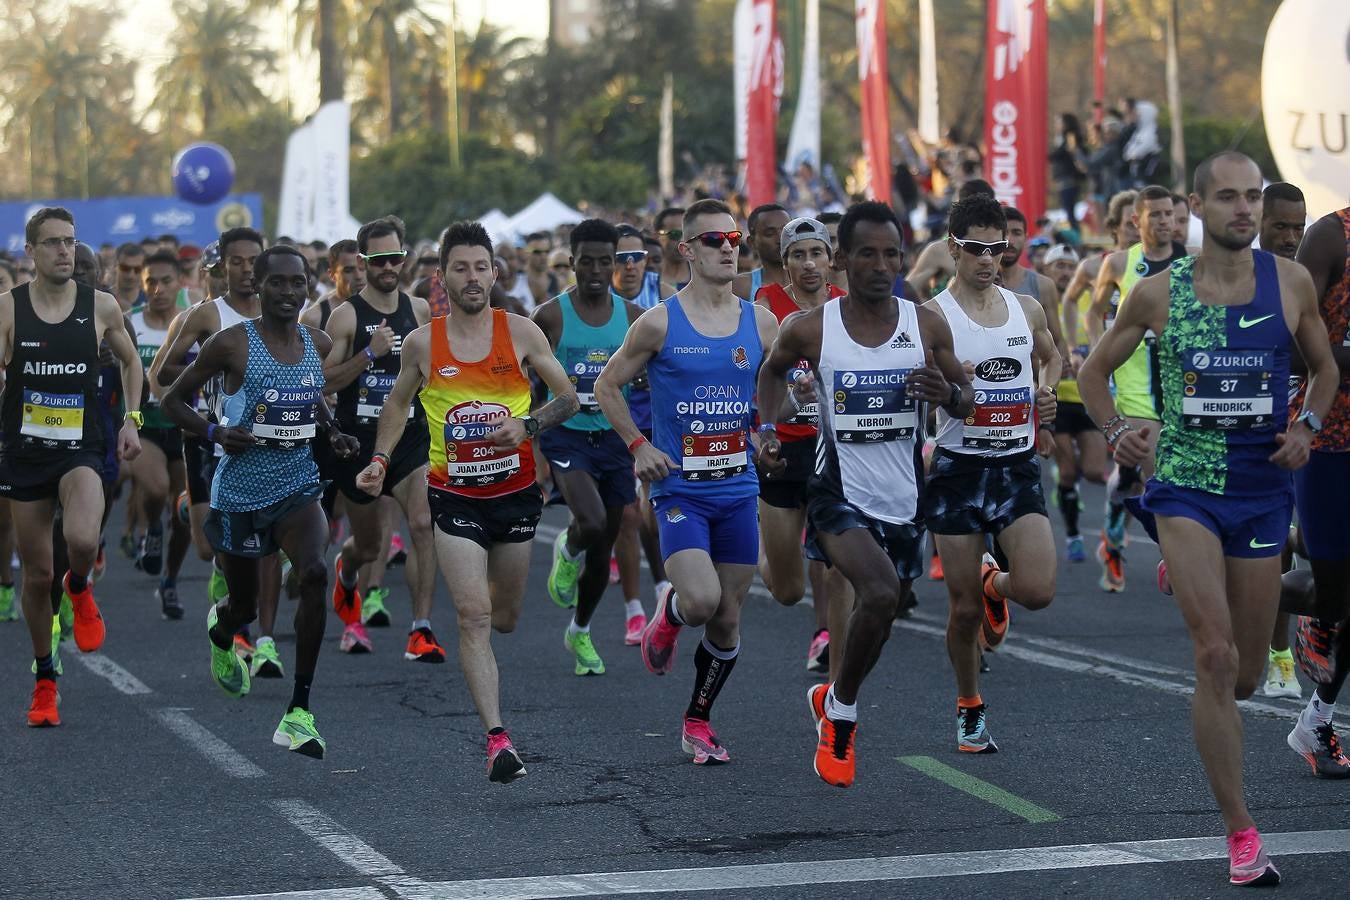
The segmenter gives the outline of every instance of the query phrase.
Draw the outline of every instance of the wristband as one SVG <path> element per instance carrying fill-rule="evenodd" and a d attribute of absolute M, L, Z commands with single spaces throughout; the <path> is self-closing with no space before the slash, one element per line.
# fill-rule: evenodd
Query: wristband
<path fill-rule="evenodd" d="M 218 428 L 217 424 L 213 423 L 208 423 L 208 428 L 206 434 L 206 439 L 208 443 L 215 444 L 215 434 Z"/>
<path fill-rule="evenodd" d="M 371 462 L 380 465 L 382 469 L 386 472 L 388 471 L 389 463 L 389 458 L 387 454 L 377 452 L 372 455 Z"/>
<path fill-rule="evenodd" d="M 763 423 L 758 427 L 757 431 L 760 435 L 768 431 L 776 431 L 776 423 Z"/>
<path fill-rule="evenodd" d="M 1116 414 L 1100 427 L 1104 435 L 1117 424 L 1126 420 L 1122 415 Z"/>
<path fill-rule="evenodd" d="M 1128 423 L 1124 423 L 1106 436 L 1106 441 L 1110 447 L 1114 448 L 1119 439 L 1126 433 L 1134 429 Z"/>
<path fill-rule="evenodd" d="M 377 358 L 370 346 L 367 346 L 364 350 L 364 352 L 367 357 L 369 361 L 373 363 Z"/>
<path fill-rule="evenodd" d="M 648 443 L 648 439 L 644 436 L 640 436 L 628 445 L 629 454 L 635 454 L 636 450 L 643 444 Z"/>

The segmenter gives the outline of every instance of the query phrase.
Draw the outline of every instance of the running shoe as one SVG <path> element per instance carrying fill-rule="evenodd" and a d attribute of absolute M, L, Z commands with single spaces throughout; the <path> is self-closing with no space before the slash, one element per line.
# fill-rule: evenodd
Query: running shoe
<path fill-rule="evenodd" d="M 100 541 L 91 577 L 96 581 L 102 578 L 106 570 L 107 563 L 105 542 L 101 539 Z"/>
<path fill-rule="evenodd" d="M 373 652 L 373 644 L 367 633 L 363 624 L 358 621 L 345 625 L 340 641 L 340 651 L 351 654 L 360 654 Z"/>
<path fill-rule="evenodd" d="M 1311 729 L 1306 727 L 1301 715 L 1286 739 L 1288 746 L 1303 757 L 1311 766 L 1315 776 L 1332 779 L 1350 778 L 1350 759 L 1344 754 L 1334 727 L 1329 723 Z"/>
<path fill-rule="evenodd" d="M 160 601 L 162 617 L 169 620 L 177 620 L 182 618 L 184 614 L 184 609 L 179 600 L 175 583 L 162 581 L 155 593 L 156 598 Z"/>
<path fill-rule="evenodd" d="M 813 727 L 818 726 L 820 721 L 826 716 L 826 705 L 829 687 L 827 683 L 814 685 L 808 689 L 807 697 L 813 720 Z"/>
<path fill-rule="evenodd" d="M 644 614 L 639 613 L 628 618 L 626 623 L 625 638 L 625 645 L 630 646 L 640 646 L 642 639 L 642 634 L 647 625 L 647 618 Z"/>
<path fill-rule="evenodd" d="M 1103 537 L 1097 549 L 1097 557 L 1103 566 L 1103 572 L 1098 584 L 1103 591 L 1110 593 L 1123 592 L 1125 585 L 1125 578 L 1123 564 L 1123 557 L 1119 548 L 1111 543 L 1103 531 Z"/>
<path fill-rule="evenodd" d="M 342 578 L 343 567 L 341 554 L 335 559 L 335 566 L 331 599 L 334 610 L 346 625 L 360 625 L 361 595 L 355 584 L 350 587 L 344 586 Z"/>
<path fill-rule="evenodd" d="M 982 649 L 979 656 L 979 671 L 982 675 L 991 671 L 985 652 Z"/>
<path fill-rule="evenodd" d="M 233 648 L 236 655 L 245 663 L 250 663 L 253 656 L 256 651 L 256 647 L 251 643 L 246 633 L 240 633 L 233 636 Z"/>
<path fill-rule="evenodd" d="M 63 587 L 65 592 L 71 599 L 73 618 L 73 632 L 76 645 L 83 652 L 87 653 L 97 651 L 103 644 L 106 633 L 103 619 L 94 599 L 92 582 L 86 581 L 85 589 L 77 594 L 70 590 L 69 571 L 63 578 Z"/>
<path fill-rule="evenodd" d="M 943 581 L 945 576 L 942 562 L 939 555 L 935 554 L 931 558 L 930 567 L 928 573 L 929 579 L 933 581 Z"/>
<path fill-rule="evenodd" d="M 161 573 L 163 566 L 164 536 L 162 523 L 156 521 L 150 526 L 144 539 L 141 544 L 138 560 L 139 568 L 149 575 L 156 576 Z"/>
<path fill-rule="evenodd" d="M 404 656 L 406 660 L 435 664 L 439 664 L 445 662 L 445 652 L 430 629 L 423 627 L 410 632 Z"/>
<path fill-rule="evenodd" d="M 406 547 L 401 535 L 397 532 L 392 532 L 390 540 L 386 561 L 386 568 L 390 568 L 406 564 L 407 554 Z"/>
<path fill-rule="evenodd" d="M 809 646 L 806 667 L 808 672 L 819 673 L 829 673 L 829 643 L 830 639 L 828 630 L 820 629 L 815 634 Z"/>
<path fill-rule="evenodd" d="M 1262 840 L 1256 829 L 1252 827 L 1229 835 L 1227 841 L 1230 859 L 1230 883 L 1245 886 L 1276 886 L 1280 880 L 1280 874 L 1265 852 Z"/>
<path fill-rule="evenodd" d="M 250 678 L 248 669 L 241 658 L 232 650 L 221 650 L 210 640 L 209 632 L 217 624 L 218 616 L 216 606 L 209 607 L 207 620 L 208 640 L 211 650 L 211 670 L 213 679 L 228 695 L 236 698 L 246 696 L 250 687 Z"/>
<path fill-rule="evenodd" d="M 1072 563 L 1081 563 L 1085 561 L 1086 557 L 1084 543 L 1080 534 L 1072 537 L 1066 538 L 1066 550 L 1068 561 Z"/>
<path fill-rule="evenodd" d="M 1329 683 L 1333 676 L 1331 649 L 1338 629 L 1334 626 L 1328 627 L 1316 618 L 1301 615 L 1298 619 L 1293 650 L 1300 669 L 1309 679 L 1317 684 Z"/>
<path fill-rule="evenodd" d="M 582 559 L 572 560 L 567 559 L 565 549 L 567 534 L 566 530 L 559 533 L 554 542 L 554 559 L 547 581 L 547 590 L 554 603 L 561 608 L 571 608 L 576 605 L 577 583 L 582 565 Z"/>
<path fill-rule="evenodd" d="M 191 520 L 190 512 L 191 508 L 191 504 L 190 497 L 187 491 L 183 491 L 177 496 L 175 504 L 175 512 L 179 521 L 183 524 L 190 524 Z"/>
<path fill-rule="evenodd" d="M 958 750 L 962 752 L 986 754 L 998 752 L 997 746 L 988 730 L 986 720 L 986 705 L 982 703 L 977 706 L 965 707 L 958 707 L 957 721 L 958 729 Z"/>
<path fill-rule="evenodd" d="M 51 652 L 53 663 L 53 669 L 58 676 L 63 674 L 63 666 L 60 655 L 59 648 L 62 639 L 60 626 L 55 616 L 53 619 L 51 645 Z M 36 676 L 37 664 L 35 659 L 30 665 L 30 672 Z"/>
<path fill-rule="evenodd" d="M 15 621 L 19 618 L 17 609 L 14 602 L 15 598 L 15 587 L 11 584 L 9 585 L 0 585 L 0 622 L 9 621 Z"/>
<path fill-rule="evenodd" d="M 222 604 L 228 599 L 229 593 L 228 584 L 222 570 L 213 563 L 208 585 L 208 600 L 214 607 Z"/>
<path fill-rule="evenodd" d="M 74 611 L 70 596 L 63 590 L 57 616 L 61 641 L 69 641 L 73 639 L 74 625 Z"/>
<path fill-rule="evenodd" d="M 695 765 L 704 765 L 730 762 L 728 751 L 722 746 L 707 720 L 684 717 L 681 745 L 685 753 L 691 755 Z"/>
<path fill-rule="evenodd" d="M 919 605 L 917 595 L 911 586 L 906 593 L 901 599 L 897 612 L 897 618 L 906 619 L 912 617 L 914 611 Z"/>
<path fill-rule="evenodd" d="M 618 562 L 616 556 L 611 555 L 609 566 L 609 579 L 608 584 L 615 585 L 619 583 L 621 578 L 621 574 L 618 567 Z"/>
<path fill-rule="evenodd" d="M 252 677 L 257 678 L 277 679 L 284 677 L 284 668 L 273 640 L 260 638 L 256 646 L 250 662 L 250 673 Z"/>
<path fill-rule="evenodd" d="M 667 582 L 658 599 L 657 607 L 642 635 L 641 650 L 644 665 L 652 674 L 663 675 L 669 673 L 673 667 L 677 649 L 677 643 L 680 627 L 669 623 L 666 612 L 667 606 L 674 594 L 673 587 Z"/>
<path fill-rule="evenodd" d="M 1168 574 L 1167 566 L 1165 560 L 1160 560 L 1157 567 L 1157 582 L 1159 590 L 1164 594 L 1168 596 L 1173 596 L 1173 591 Z"/>
<path fill-rule="evenodd" d="M 1122 549 L 1126 546 L 1128 541 L 1126 532 L 1127 516 L 1125 508 L 1121 506 L 1118 511 L 1108 509 L 1103 536 L 1110 546 L 1118 550 Z"/>
<path fill-rule="evenodd" d="M 1295 664 L 1291 655 L 1283 655 L 1278 657 L 1272 656 L 1269 661 L 1268 676 L 1263 689 L 1264 696 L 1271 697 L 1287 697 L 1297 699 L 1301 699 L 1301 688 L 1295 672 Z"/>
<path fill-rule="evenodd" d="M 385 599 L 389 596 L 389 591 L 382 587 L 370 587 L 362 599 L 361 610 L 362 624 L 371 627 L 389 627 L 391 623 L 391 617 L 385 605 Z"/>
<path fill-rule="evenodd" d="M 505 784 L 526 775 L 527 771 L 507 732 L 504 730 L 496 734 L 487 734 L 487 755 L 486 770 L 489 781 Z"/>
<path fill-rule="evenodd" d="M 312 713 L 298 707 L 291 710 L 283 717 L 273 735 L 273 743 L 285 747 L 289 750 L 316 759 L 324 759 L 326 743 L 316 730 Z"/>
<path fill-rule="evenodd" d="M 853 784 L 856 768 L 855 747 L 856 721 L 836 721 L 825 716 L 817 721 L 818 742 L 813 761 L 813 769 L 820 778 L 828 784 L 839 787 L 849 787 Z"/>
<path fill-rule="evenodd" d="M 992 649 L 1001 644 L 1007 634 L 1010 622 L 1007 599 L 996 597 L 994 593 L 993 580 L 1000 571 L 990 558 L 986 558 L 982 565 L 982 591 L 985 613 L 980 632 L 981 645 L 983 649 Z"/>
<path fill-rule="evenodd" d="M 27 714 L 27 726 L 32 727 L 52 727 L 61 725 L 58 710 L 60 698 L 56 680 L 43 678 L 36 681 L 29 710 Z"/>
<path fill-rule="evenodd" d="M 564 638 L 564 646 L 575 656 L 575 666 L 574 671 L 577 676 L 596 675 L 605 675 L 605 667 L 602 660 L 594 648 L 590 633 L 581 631 L 573 632 L 569 626 L 565 631 Z"/>

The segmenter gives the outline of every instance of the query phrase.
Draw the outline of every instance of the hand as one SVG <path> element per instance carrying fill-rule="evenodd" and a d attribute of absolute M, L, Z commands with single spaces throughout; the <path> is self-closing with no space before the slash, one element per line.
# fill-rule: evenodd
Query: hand
<path fill-rule="evenodd" d="M 1036 450 L 1039 456 L 1045 458 L 1049 458 L 1053 453 L 1055 449 L 1054 433 L 1049 429 L 1043 427 L 1038 429 L 1036 443 Z"/>
<path fill-rule="evenodd" d="M 238 455 L 244 453 L 256 443 L 255 438 L 249 430 L 242 426 L 218 427 L 214 430 L 215 442 L 221 446 L 225 453 L 232 455 Z"/>
<path fill-rule="evenodd" d="M 924 365 L 911 371 L 907 377 L 905 383 L 908 396 L 924 402 L 942 405 L 947 403 L 952 398 L 952 387 L 936 364 L 931 351 L 925 348 Z"/>
<path fill-rule="evenodd" d="M 105 341 L 100 345 L 99 356 L 100 366 L 104 368 L 112 368 L 118 366 L 118 360 L 109 344 Z"/>
<path fill-rule="evenodd" d="M 1121 466 L 1132 467 L 1141 465 L 1149 455 L 1150 449 L 1148 438 L 1150 431 L 1150 426 L 1145 426 L 1138 430 L 1130 429 L 1124 432 L 1117 440 L 1113 455 L 1116 462 Z"/>
<path fill-rule="evenodd" d="M 391 349 L 395 339 L 395 335 L 392 329 L 386 325 L 387 320 L 383 319 L 371 334 L 369 344 L 372 353 L 377 357 L 384 357 Z"/>
<path fill-rule="evenodd" d="M 1041 424 L 1050 424 L 1054 422 L 1057 411 L 1057 398 L 1053 389 L 1048 387 L 1040 387 L 1036 393 L 1036 407 L 1039 418 Z"/>
<path fill-rule="evenodd" d="M 1292 471 L 1301 468 L 1308 462 L 1310 454 L 1310 444 L 1312 433 L 1304 423 L 1297 423 L 1285 432 L 1276 434 L 1275 439 L 1278 449 L 1269 457 L 1270 461 L 1283 469 Z"/>
<path fill-rule="evenodd" d="M 963 370 L 969 382 L 973 382 L 975 375 L 976 366 L 971 360 L 966 360 L 962 362 Z"/>
<path fill-rule="evenodd" d="M 634 466 L 637 476 L 644 482 L 654 482 L 662 480 L 672 473 L 679 470 L 680 466 L 666 454 L 648 442 L 644 442 L 637 449 L 634 455 Z"/>
<path fill-rule="evenodd" d="M 787 464 L 786 460 L 781 459 L 781 443 L 775 431 L 771 430 L 759 434 L 759 448 L 755 458 L 756 466 L 769 478 L 779 475 L 786 471 Z"/>
<path fill-rule="evenodd" d="M 499 449 L 512 449 L 519 446 L 526 440 L 525 426 L 519 419 L 508 417 L 493 431 L 487 436 L 487 440 L 495 447 Z"/>
<path fill-rule="evenodd" d="M 1076 351 L 1072 351 L 1069 356 L 1071 367 L 1072 376 L 1076 378 L 1085 360 L 1084 356 Z"/>
<path fill-rule="evenodd" d="M 357 475 L 356 480 L 357 487 L 369 495 L 377 497 L 381 494 L 386 470 L 384 466 L 372 461 Z"/>
<path fill-rule="evenodd" d="M 339 432 L 334 429 L 329 431 L 329 439 L 330 445 L 339 458 L 346 459 L 359 453 L 360 449 L 359 439 L 353 436 Z"/>
<path fill-rule="evenodd" d="M 816 384 L 814 373 L 806 371 L 798 374 L 791 386 L 793 397 L 799 407 L 817 401 Z"/>
<path fill-rule="evenodd" d="M 119 432 L 117 453 L 120 460 L 129 462 L 139 456 L 142 450 L 138 431 L 134 423 L 129 420 L 124 422 Z"/>

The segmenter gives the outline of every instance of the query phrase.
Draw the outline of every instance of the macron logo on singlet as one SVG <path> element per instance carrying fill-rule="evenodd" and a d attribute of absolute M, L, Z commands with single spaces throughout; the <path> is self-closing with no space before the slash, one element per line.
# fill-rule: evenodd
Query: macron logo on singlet
<path fill-rule="evenodd" d="M 711 353 L 711 348 L 706 346 L 676 346 L 671 349 L 674 354 L 682 354 L 707 355 Z"/>
<path fill-rule="evenodd" d="M 86 363 L 53 363 L 38 361 L 24 361 L 23 373 L 27 375 L 45 376 L 64 375 L 82 375 L 87 373 L 88 368 Z"/>

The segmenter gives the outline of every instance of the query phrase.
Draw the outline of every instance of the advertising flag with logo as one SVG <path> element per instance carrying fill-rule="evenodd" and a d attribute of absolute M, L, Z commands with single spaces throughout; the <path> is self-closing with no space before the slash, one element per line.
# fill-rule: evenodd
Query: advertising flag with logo
<path fill-rule="evenodd" d="M 856 0 L 856 29 L 861 100 L 863 148 L 869 174 L 868 195 L 870 199 L 891 202 L 891 171 L 887 52 L 884 0 Z"/>
<path fill-rule="evenodd" d="M 1047 14 L 1045 0 L 988 0 L 985 127 L 986 174 L 1000 202 L 1019 208 L 1031 223 L 1044 214 L 1046 193 L 1048 57 Z"/>
<path fill-rule="evenodd" d="M 734 37 L 739 74 L 737 89 L 744 92 L 744 100 L 736 105 L 744 110 L 744 124 L 737 122 L 738 136 L 743 126 L 745 139 L 744 153 L 746 194 L 751 206 L 772 202 L 775 196 L 777 165 L 775 137 L 779 107 L 783 89 L 784 49 L 776 26 L 776 0 L 740 0 L 736 12 Z"/>

